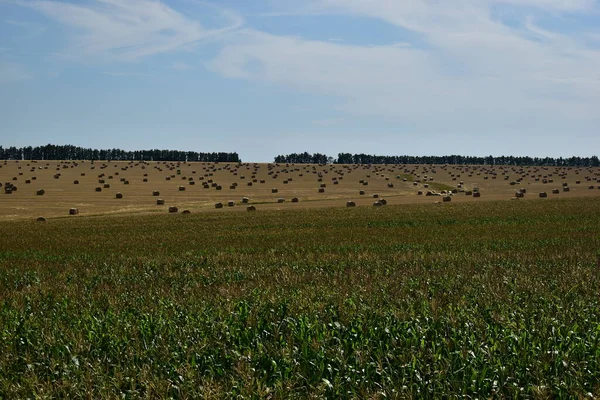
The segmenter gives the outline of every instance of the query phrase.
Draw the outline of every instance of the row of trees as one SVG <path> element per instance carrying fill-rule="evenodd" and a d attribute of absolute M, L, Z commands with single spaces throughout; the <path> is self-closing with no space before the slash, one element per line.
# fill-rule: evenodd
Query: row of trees
<path fill-rule="evenodd" d="M 456 155 L 442 156 L 381 156 L 364 154 L 339 153 L 336 159 L 319 153 L 311 154 L 305 152 L 300 154 L 294 153 L 286 156 L 280 155 L 275 158 L 275 162 L 280 163 L 324 163 L 347 164 L 446 164 L 457 165 L 461 164 L 482 165 L 503 165 L 526 166 L 585 166 L 596 167 L 600 166 L 600 161 L 597 156 L 587 157 L 575 157 L 565 158 L 541 157 L 493 156 L 481 157 Z"/>
<path fill-rule="evenodd" d="M 294 153 L 287 155 L 280 155 L 274 158 L 276 163 L 290 163 L 309 164 L 307 163 L 322 164 L 329 163 L 333 162 L 333 158 L 323 154 L 318 153 L 310 154 L 307 152 L 302 153 Z"/>
<path fill-rule="evenodd" d="M 71 145 L 55 145 L 50 144 L 43 146 L 29 146 L 20 148 L 14 147 L 4 148 L 0 145 L 0 159 L 7 160 L 104 160 L 127 161 L 175 161 L 190 162 L 194 161 L 207 162 L 239 162 L 241 161 L 237 153 L 216 152 L 210 153 L 197 152 L 193 151 L 163 150 L 158 149 L 148 150 L 127 151 L 120 149 L 98 149 L 84 148 Z"/>

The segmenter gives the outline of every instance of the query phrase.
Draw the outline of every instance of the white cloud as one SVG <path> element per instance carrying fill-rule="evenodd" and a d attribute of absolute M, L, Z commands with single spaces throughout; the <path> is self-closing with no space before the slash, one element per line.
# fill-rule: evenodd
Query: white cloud
<path fill-rule="evenodd" d="M 505 129 L 533 128 L 567 126 L 574 121 L 591 126 L 600 122 L 597 111 L 600 107 L 600 52 L 563 33 L 543 29 L 535 25 L 535 20 L 524 15 L 522 27 L 510 27 L 494 19 L 490 8 L 493 4 L 518 2 L 506 0 L 440 2 L 429 0 L 324 0 L 312 2 L 302 13 L 343 13 L 376 18 L 419 33 L 427 46 L 358 46 L 272 35 L 252 30 L 235 32 L 209 67 L 227 77 L 240 78 L 287 86 L 300 91 L 330 96 L 335 107 L 355 115 L 380 115 L 430 129 L 462 129 L 470 126 L 474 131 L 493 124 Z M 595 6 L 591 1 L 526 0 L 518 3 L 554 11 L 578 12 Z"/>
<path fill-rule="evenodd" d="M 30 73 L 21 65 L 16 63 L 0 61 L 0 84 L 12 83 L 31 79 L 32 77 Z"/>
<path fill-rule="evenodd" d="M 51 0 L 37 0 L 35 1 L 19 1 L 17 4 L 33 9 L 59 22 L 80 32 L 69 52 L 83 57 L 102 56 L 118 60 L 132 60 L 146 56 L 173 51 L 234 29 L 242 24 L 241 18 L 233 17 L 231 13 L 226 14 L 230 25 L 219 29 L 206 29 L 197 21 L 190 19 L 159 1 L 153 0 L 95 0 L 84 3 L 69 3 Z"/>

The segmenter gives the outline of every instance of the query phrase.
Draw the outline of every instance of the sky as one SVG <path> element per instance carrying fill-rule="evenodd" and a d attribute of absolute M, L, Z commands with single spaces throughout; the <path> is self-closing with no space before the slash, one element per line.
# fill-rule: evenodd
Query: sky
<path fill-rule="evenodd" d="M 238 152 L 243 161 L 270 162 L 277 155 L 308 151 L 335 156 L 341 152 L 387 155 L 469 155 L 588 156 L 600 154 L 600 0 L 97 0 L 0 0 L 0 146 L 67 144 L 94 148 L 159 149 Z"/>

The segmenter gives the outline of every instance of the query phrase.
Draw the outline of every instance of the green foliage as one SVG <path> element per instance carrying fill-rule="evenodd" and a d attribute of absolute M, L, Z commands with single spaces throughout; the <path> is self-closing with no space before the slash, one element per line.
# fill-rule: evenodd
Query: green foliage
<path fill-rule="evenodd" d="M 600 275 L 596 259 L 599 247 L 600 201 L 596 199 L 391 206 L 384 208 L 328 209 L 246 213 L 101 217 L 50 220 L 45 224 L 12 221 L 0 227 L 0 398 L 54 397 L 289 398 L 454 398 L 582 398 L 600 395 Z"/>

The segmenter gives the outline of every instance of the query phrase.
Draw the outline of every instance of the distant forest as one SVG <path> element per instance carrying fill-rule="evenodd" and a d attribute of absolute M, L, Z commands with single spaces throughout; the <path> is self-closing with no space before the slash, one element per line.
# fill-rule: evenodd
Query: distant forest
<path fill-rule="evenodd" d="M 455 155 L 443 156 L 382 156 L 362 154 L 339 153 L 337 158 L 329 157 L 326 155 L 318 153 L 312 154 L 306 153 L 294 153 L 287 155 L 279 155 L 273 160 L 277 163 L 317 163 L 322 164 L 326 163 L 343 164 L 445 164 L 460 165 L 464 164 L 479 165 L 549 166 L 567 166 L 596 167 L 600 166 L 600 161 L 597 156 L 585 157 L 554 158 L 550 157 L 539 158 L 537 157 L 495 156 L 480 157 Z"/>
<path fill-rule="evenodd" d="M 55 145 L 49 144 L 44 146 L 38 146 L 34 147 L 30 146 L 21 148 L 13 147 L 4 148 L 0 145 L 0 159 L 5 160 L 104 160 L 127 161 L 171 161 L 194 162 L 241 162 L 237 153 L 216 152 L 208 153 L 191 151 L 163 150 L 156 149 L 148 150 L 127 151 L 119 149 L 97 149 L 85 148 L 69 145 Z"/>

